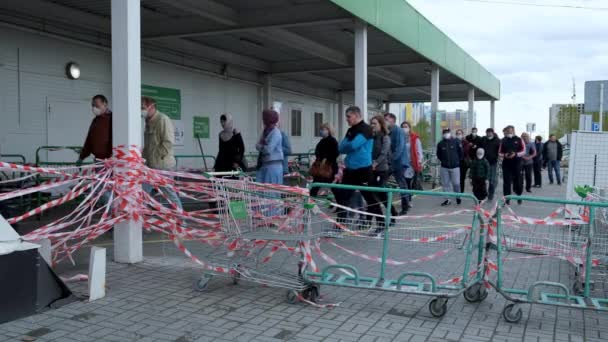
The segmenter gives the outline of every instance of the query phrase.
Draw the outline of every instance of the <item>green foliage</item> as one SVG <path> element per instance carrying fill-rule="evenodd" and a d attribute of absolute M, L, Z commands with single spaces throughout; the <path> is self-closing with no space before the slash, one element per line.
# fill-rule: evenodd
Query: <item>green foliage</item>
<path fill-rule="evenodd" d="M 431 126 L 429 122 L 424 117 L 413 127 L 413 131 L 417 133 L 419 135 L 423 148 L 427 149 L 433 147 L 431 132 Z"/>
<path fill-rule="evenodd" d="M 567 105 L 562 107 L 558 113 L 557 118 L 557 124 L 555 130 L 550 134 L 556 134 L 557 137 L 560 138 L 565 135 L 570 133 L 575 130 L 578 130 L 580 115 L 576 106 L 574 105 Z"/>

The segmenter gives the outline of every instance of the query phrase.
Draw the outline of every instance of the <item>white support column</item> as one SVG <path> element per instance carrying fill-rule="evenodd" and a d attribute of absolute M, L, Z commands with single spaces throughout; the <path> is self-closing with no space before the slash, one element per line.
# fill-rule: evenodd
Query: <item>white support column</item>
<path fill-rule="evenodd" d="M 474 87 L 470 86 L 468 90 L 468 107 L 469 119 L 473 118 L 474 114 L 475 95 L 475 91 Z M 476 122 L 470 122 L 472 126 L 468 128 L 470 129 L 476 126 Z"/>
<path fill-rule="evenodd" d="M 140 41 L 141 37 L 140 30 L 140 0 L 111 0 L 112 56 L 112 85 L 113 117 L 113 146 L 123 145 L 127 146 L 132 145 L 141 146 L 141 68 Z M 114 226 L 114 258 L 116 262 L 129 263 L 135 263 L 143 260 L 142 241 L 142 227 L 141 222 L 128 221 Z M 116 170 L 116 172 L 124 172 L 124 170 Z"/>
<path fill-rule="evenodd" d="M 438 127 L 438 121 L 437 117 L 438 113 L 439 95 L 440 91 L 440 72 L 438 66 L 433 66 L 431 73 L 431 120 L 432 140 L 434 145 L 438 143 L 440 137 L 439 137 L 437 133 Z"/>
<path fill-rule="evenodd" d="M 493 129 L 495 129 L 495 101 L 493 100 L 491 100 L 490 105 L 490 127 Z"/>
<path fill-rule="evenodd" d="M 384 105 L 384 109 L 385 113 L 389 113 L 390 111 L 390 102 L 385 102 Z"/>
<path fill-rule="evenodd" d="M 355 95 L 355 105 L 361 109 L 363 118 L 367 121 L 367 102 L 368 98 L 367 73 L 367 25 L 364 21 L 357 20 L 355 23 Z"/>
<path fill-rule="evenodd" d="M 338 131 L 336 132 L 338 141 L 345 133 L 345 128 L 344 130 L 345 124 L 345 115 L 344 110 L 345 112 L 344 103 L 344 92 L 339 90 L 338 95 Z"/>

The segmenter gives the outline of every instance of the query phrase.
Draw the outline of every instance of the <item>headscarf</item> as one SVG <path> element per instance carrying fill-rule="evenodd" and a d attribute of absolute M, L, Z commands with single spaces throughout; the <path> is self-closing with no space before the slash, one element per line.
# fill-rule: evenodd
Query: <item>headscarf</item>
<path fill-rule="evenodd" d="M 263 123 L 265 127 L 266 128 L 271 129 L 275 127 L 279 120 L 279 114 L 275 111 L 271 109 L 267 109 L 263 111 L 262 115 Z"/>
<path fill-rule="evenodd" d="M 220 139 L 225 142 L 230 140 L 233 136 L 235 132 L 235 130 L 233 126 L 233 118 L 231 114 L 227 113 L 226 114 L 222 114 L 220 118 L 220 121 L 224 121 L 223 128 L 221 132 L 220 133 Z"/>

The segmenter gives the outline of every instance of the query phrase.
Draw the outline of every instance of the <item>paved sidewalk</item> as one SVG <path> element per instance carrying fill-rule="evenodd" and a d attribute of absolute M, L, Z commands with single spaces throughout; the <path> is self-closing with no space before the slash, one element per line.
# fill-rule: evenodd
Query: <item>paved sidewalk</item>
<path fill-rule="evenodd" d="M 286 304 L 285 290 L 244 283 L 234 286 L 229 278 L 214 278 L 206 292 L 197 292 L 192 289 L 192 283 L 200 273 L 197 268 L 187 263 L 174 252 L 164 256 L 160 249 L 166 250 L 168 246 L 146 245 L 146 261 L 136 265 L 109 263 L 107 279 L 108 292 L 106 298 L 90 303 L 83 301 L 70 304 L 61 308 L 5 324 L 0 326 L 0 341 L 19 341 L 28 335 L 40 341 L 344 341 L 608 341 L 608 312 L 601 313 L 543 306 L 522 306 L 524 317 L 519 324 L 507 324 L 500 315 L 506 301 L 492 290 L 484 303 L 469 304 L 460 296 L 449 301 L 447 314 L 440 319 L 432 317 L 428 310 L 429 297 L 347 289 L 324 286 L 320 289 L 325 303 L 341 302 L 341 306 L 330 309 L 320 309 L 304 304 Z M 545 260 L 534 263 L 513 263 L 512 283 L 524 283 L 536 277 L 545 276 L 567 281 L 571 270 L 567 263 L 556 260 Z M 512 206 L 517 212 L 527 216 L 542 217 L 548 209 L 530 205 Z M 415 202 L 414 213 L 426 213 L 437 210 L 438 201 L 421 201 Z M 534 195 L 560 197 L 566 188 L 548 186 Z M 84 292 L 85 283 L 72 285 L 76 292 Z M 65 269 L 73 274 L 75 269 Z M 447 210 L 455 210 L 455 205 Z"/>

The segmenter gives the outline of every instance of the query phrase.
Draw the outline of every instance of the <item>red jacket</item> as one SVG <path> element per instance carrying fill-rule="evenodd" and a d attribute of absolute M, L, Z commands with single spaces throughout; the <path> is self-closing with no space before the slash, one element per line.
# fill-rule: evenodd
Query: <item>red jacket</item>
<path fill-rule="evenodd" d="M 112 157 L 112 113 L 110 112 L 96 116 L 93 120 L 90 126 L 89 131 L 79 158 L 82 160 L 85 159 L 92 154 L 98 159 L 106 159 Z"/>
<path fill-rule="evenodd" d="M 411 131 L 409 135 L 410 139 L 410 159 L 411 165 L 415 172 L 422 172 L 422 164 L 418 157 L 417 148 L 418 150 L 417 141 L 419 137 L 416 133 L 412 132 Z"/>

